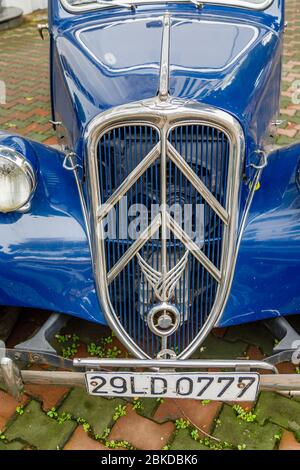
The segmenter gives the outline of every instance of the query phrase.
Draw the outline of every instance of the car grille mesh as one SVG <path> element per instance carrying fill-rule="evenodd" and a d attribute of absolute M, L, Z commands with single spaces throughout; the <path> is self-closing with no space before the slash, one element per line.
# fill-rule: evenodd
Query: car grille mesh
<path fill-rule="evenodd" d="M 223 207 L 226 207 L 229 160 L 230 154 L 230 141 L 223 131 L 209 125 L 195 123 L 187 125 L 178 125 L 169 131 L 168 140 Z M 159 131 L 151 125 L 138 125 L 134 124 L 115 128 L 106 132 L 99 140 L 98 149 L 98 161 L 101 202 L 103 205 L 108 200 L 138 165 L 160 141 Z M 135 256 L 109 285 L 109 294 L 114 311 L 123 327 L 144 352 L 154 358 L 161 349 L 161 339 L 150 331 L 146 321 L 148 312 L 157 302 L 153 288 L 148 284 Z M 178 354 L 185 350 L 203 327 L 213 308 L 217 296 L 218 284 L 214 278 L 193 255 L 189 254 L 187 265 L 177 285 L 171 302 L 177 307 L 181 315 L 181 326 L 168 339 L 168 348 L 173 350 Z M 134 242 L 128 234 L 127 226 L 122 217 L 124 209 L 140 204 L 148 208 L 159 206 L 161 193 L 160 158 L 159 156 L 128 191 L 122 201 L 117 203 L 103 224 L 106 233 L 105 248 L 107 274 L 114 267 Z M 194 236 L 194 240 L 201 245 L 202 252 L 221 271 L 224 228 L 224 224 L 215 212 L 173 162 L 167 158 L 167 206 L 190 204 L 191 228 L 194 229 L 197 208 L 202 207 L 203 239 Z M 140 253 L 143 259 L 157 271 L 161 271 L 161 243 L 158 230 L 157 234 L 141 248 Z M 185 254 L 186 249 L 182 242 L 171 233 L 167 242 L 168 268 L 172 269 Z M 134 233 L 135 216 L 128 220 L 128 231 Z M 150 209 L 146 216 L 148 225 L 154 219 Z"/>

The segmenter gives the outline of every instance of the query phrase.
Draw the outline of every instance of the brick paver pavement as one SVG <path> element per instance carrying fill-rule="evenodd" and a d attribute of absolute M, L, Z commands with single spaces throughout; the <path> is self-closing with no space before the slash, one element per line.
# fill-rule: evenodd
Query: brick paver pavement
<path fill-rule="evenodd" d="M 256 404 L 243 403 L 241 408 L 233 404 L 219 402 L 142 399 L 131 401 L 88 397 L 84 390 L 55 387 L 27 386 L 22 403 L 18 405 L 0 385 L 0 450 L 36 449 L 88 449 L 92 450 L 133 448 L 146 449 L 219 449 L 223 448 L 244 449 L 300 449 L 300 400 L 269 393 L 261 393 Z M 42 13 L 28 18 L 23 26 L 14 30 L 0 33 L 0 79 L 7 83 L 7 104 L 0 107 L 0 128 L 21 134 L 48 144 L 56 143 L 49 123 L 50 113 L 48 82 L 48 41 L 40 41 L 36 32 L 36 22 L 41 20 Z M 281 111 L 284 122 L 279 131 L 277 142 L 283 145 L 300 140 L 300 95 L 297 91 L 300 86 L 300 6 L 298 0 L 287 0 L 287 17 L 289 24 L 286 34 Z M 263 325 L 256 324 L 214 331 L 204 344 L 201 357 L 247 357 L 260 360 L 272 352 L 273 339 Z M 121 354 L 117 341 L 107 334 L 107 329 L 72 319 L 55 344 L 59 352 L 68 353 L 68 348 L 75 342 L 72 353 L 88 355 L 94 347 L 95 337 L 109 357 Z M 10 347 L 21 338 L 24 331 L 31 331 L 42 322 L 43 312 L 36 312 L 30 320 L 30 328 L 24 328 L 24 322 L 18 321 L 13 334 L 7 339 Z M 280 372 L 295 372 L 295 368 L 290 364 L 282 364 Z"/>
<path fill-rule="evenodd" d="M 285 145 L 292 143 L 300 139 L 300 4 L 298 0 L 286 0 L 286 18 L 288 22 L 288 26 L 285 35 L 284 62 L 283 66 L 282 83 L 281 114 L 281 119 L 285 121 L 278 132 L 278 144 Z"/>
<path fill-rule="evenodd" d="M 27 136 L 34 140 L 48 144 L 55 144 L 56 140 L 50 124 L 49 67 L 49 44 L 48 40 L 43 41 L 39 38 L 36 27 L 37 23 L 45 19 L 45 13 L 26 17 L 26 20 L 22 26 L 13 30 L 8 30 L 0 33 L 0 81 L 6 85 L 6 105 L 1 104 L 3 98 L 0 87 L 0 129 Z"/>

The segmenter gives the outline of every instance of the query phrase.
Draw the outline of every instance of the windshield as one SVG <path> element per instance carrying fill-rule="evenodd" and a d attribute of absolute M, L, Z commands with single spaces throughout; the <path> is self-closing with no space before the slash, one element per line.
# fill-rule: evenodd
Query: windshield
<path fill-rule="evenodd" d="M 157 3 L 166 3 L 167 0 L 120 0 L 116 1 L 112 0 L 61 0 L 63 4 L 67 9 L 75 12 L 78 11 L 95 9 L 110 6 L 119 6 L 128 4 Z M 205 0 L 201 0 L 201 3 L 208 3 L 233 6 L 246 8 L 253 9 L 265 9 L 272 4 L 274 0 Z M 179 2 L 184 3 L 188 3 L 193 0 L 176 0 Z"/>

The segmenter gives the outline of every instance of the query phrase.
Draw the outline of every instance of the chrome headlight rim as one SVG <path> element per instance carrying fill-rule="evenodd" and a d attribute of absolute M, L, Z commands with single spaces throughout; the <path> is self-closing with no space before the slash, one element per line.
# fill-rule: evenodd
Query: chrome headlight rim
<path fill-rule="evenodd" d="M 28 159 L 19 151 L 13 148 L 6 146 L 0 145 L 0 159 L 5 159 L 10 162 L 17 166 L 24 174 L 29 184 L 29 193 L 28 198 L 19 205 L 12 209 L 4 210 L 0 209 L 0 213 L 4 214 L 16 212 L 21 210 L 27 206 L 30 202 L 34 194 L 37 185 L 36 174 L 32 165 Z"/>

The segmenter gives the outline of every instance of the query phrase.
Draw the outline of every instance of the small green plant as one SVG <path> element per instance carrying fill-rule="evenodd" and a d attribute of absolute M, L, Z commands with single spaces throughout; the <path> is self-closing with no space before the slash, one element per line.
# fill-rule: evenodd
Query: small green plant
<path fill-rule="evenodd" d="M 97 440 L 100 439 L 106 441 L 111 431 L 111 429 L 107 427 L 103 430 L 103 431 L 102 435 L 98 437 L 95 436 L 95 437 Z"/>
<path fill-rule="evenodd" d="M 105 447 L 112 449 L 122 448 L 125 449 L 129 450 L 133 450 L 133 446 L 127 441 L 117 441 L 111 440 L 113 441 L 106 441 L 105 443 Z"/>
<path fill-rule="evenodd" d="M 296 367 L 295 369 L 297 374 L 300 374 L 300 367 Z"/>
<path fill-rule="evenodd" d="M 225 441 L 223 442 L 219 441 L 217 442 L 207 437 L 205 438 L 200 440 L 199 442 L 207 447 L 211 450 L 219 450 L 232 449 L 233 447 L 232 445 Z"/>
<path fill-rule="evenodd" d="M 63 424 L 68 421 L 71 421 L 72 419 L 72 417 L 70 413 L 67 413 L 63 412 L 62 415 L 57 417 L 57 421 L 59 424 Z"/>
<path fill-rule="evenodd" d="M 119 357 L 121 354 L 121 350 L 116 347 L 112 348 L 107 349 L 106 353 L 108 358 L 112 358 L 111 359 Z"/>
<path fill-rule="evenodd" d="M 101 358 L 103 358 L 105 355 L 105 351 L 102 346 L 98 346 L 94 343 L 90 343 L 87 347 L 87 351 L 90 355 L 94 357 L 95 356 Z"/>
<path fill-rule="evenodd" d="M 62 349 L 62 354 L 63 358 L 68 359 L 72 358 L 78 352 L 77 348 L 75 348 L 67 347 Z"/>
<path fill-rule="evenodd" d="M 190 425 L 189 421 L 182 418 L 175 420 L 175 428 L 178 430 L 183 429 L 187 429 Z"/>
<path fill-rule="evenodd" d="M 90 431 L 91 427 L 89 423 L 85 422 L 83 425 L 84 432 L 87 433 Z"/>
<path fill-rule="evenodd" d="M 117 448 L 117 443 L 113 440 L 111 441 L 106 441 L 105 443 L 105 447 L 113 449 Z"/>
<path fill-rule="evenodd" d="M 47 412 L 47 416 L 53 419 L 57 419 L 58 418 L 58 414 L 55 408 L 50 408 L 52 409 Z"/>
<path fill-rule="evenodd" d="M 239 405 L 234 405 L 233 408 L 235 411 L 237 415 L 237 418 L 242 420 L 246 422 L 255 422 L 256 420 L 256 416 L 252 411 L 248 411 L 244 409 Z"/>
<path fill-rule="evenodd" d="M 120 356 L 121 352 L 116 346 L 112 348 L 107 348 L 108 345 L 112 344 L 114 336 L 113 332 L 111 335 L 103 338 L 100 340 L 99 344 L 94 343 L 90 343 L 87 347 L 87 350 L 90 355 L 93 356 L 100 358 L 108 357 L 109 358 L 116 358 Z"/>
<path fill-rule="evenodd" d="M 62 344 L 66 346 L 67 347 L 62 348 L 62 356 L 66 359 L 73 358 L 78 351 L 78 350 L 80 338 L 75 334 L 67 334 L 65 335 L 56 335 L 55 337 L 61 345 Z"/>
<path fill-rule="evenodd" d="M 72 419 L 72 417 L 70 413 L 67 413 L 63 412 L 60 416 L 58 413 L 55 408 L 51 408 L 47 413 L 47 416 L 52 419 L 55 419 L 58 423 L 59 424 L 63 424 L 67 421 L 71 421 Z"/>
<path fill-rule="evenodd" d="M 69 334 L 63 335 L 57 335 L 59 334 L 55 335 L 56 340 L 57 338 L 58 343 L 63 344 L 64 344 L 70 341 L 72 337 L 73 336 Z"/>
<path fill-rule="evenodd" d="M 279 434 L 276 434 L 273 436 L 275 441 L 280 441 L 282 436 L 281 437 L 281 433 L 277 433 Z"/>
<path fill-rule="evenodd" d="M 159 404 L 163 404 L 164 403 L 164 399 L 162 398 L 157 398 L 156 400 Z"/>
<path fill-rule="evenodd" d="M 166 445 L 161 449 L 166 451 L 170 450 L 170 446 L 168 445 Z"/>
<path fill-rule="evenodd" d="M 24 406 L 20 406 L 22 405 L 18 406 L 17 405 L 16 412 L 17 414 L 21 416 L 22 415 L 23 415 L 25 411 L 24 410 Z"/>
<path fill-rule="evenodd" d="M 113 332 L 111 332 L 111 335 L 103 338 L 101 339 L 101 343 L 104 345 L 112 344 L 114 336 L 115 336 Z"/>
<path fill-rule="evenodd" d="M 133 410 L 137 411 L 141 411 L 145 408 L 144 407 L 142 403 L 139 399 L 140 398 L 134 398 L 133 405 Z"/>
<path fill-rule="evenodd" d="M 119 441 L 118 443 L 118 447 L 123 448 L 129 450 L 133 450 L 133 446 L 127 441 L 123 440 L 125 441 Z"/>
<path fill-rule="evenodd" d="M 126 406 L 124 405 L 118 405 L 115 409 L 114 411 L 113 420 L 116 421 L 123 416 L 126 416 Z"/>
<path fill-rule="evenodd" d="M 239 444 L 237 447 L 238 450 L 245 450 L 246 448 L 246 444 Z"/>
<path fill-rule="evenodd" d="M 4 433 L 0 432 L 0 440 L 2 441 L 6 440 L 6 437 Z"/>
<path fill-rule="evenodd" d="M 212 400 L 202 400 L 201 402 L 203 406 L 204 406 L 208 405 L 211 401 Z"/>
<path fill-rule="evenodd" d="M 197 429 L 192 429 L 190 434 L 193 440 L 198 441 L 199 439 L 199 433 Z"/>
<path fill-rule="evenodd" d="M 83 428 L 86 433 L 89 433 L 87 432 L 91 431 L 91 425 L 83 418 L 79 417 L 78 419 L 77 417 L 77 423 L 82 425 Z"/>
<path fill-rule="evenodd" d="M 88 422 L 83 418 L 79 417 L 77 419 L 77 423 L 82 425 Z"/>

